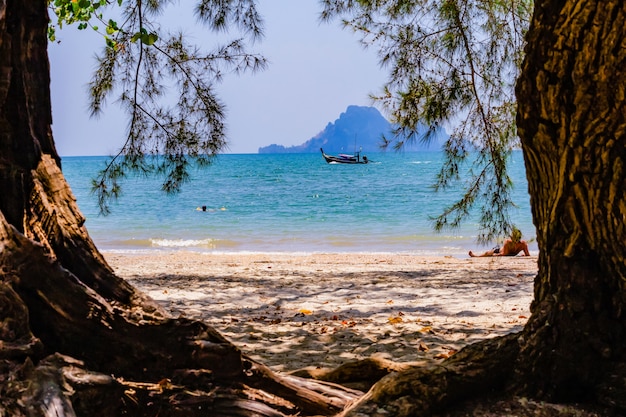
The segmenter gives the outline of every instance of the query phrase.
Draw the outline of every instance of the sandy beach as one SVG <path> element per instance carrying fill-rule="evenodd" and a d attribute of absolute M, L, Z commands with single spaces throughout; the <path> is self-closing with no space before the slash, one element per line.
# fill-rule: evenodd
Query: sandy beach
<path fill-rule="evenodd" d="M 537 267 L 537 256 L 523 257 L 464 258 L 379 254 L 219 254 L 178 251 L 135 254 L 105 253 L 105 257 L 115 271 L 175 314 L 200 319 L 212 325 L 250 356 L 278 371 L 333 368 L 350 361 L 371 357 L 403 363 L 421 363 L 439 360 L 453 354 L 468 343 L 520 330 L 527 321 Z"/>

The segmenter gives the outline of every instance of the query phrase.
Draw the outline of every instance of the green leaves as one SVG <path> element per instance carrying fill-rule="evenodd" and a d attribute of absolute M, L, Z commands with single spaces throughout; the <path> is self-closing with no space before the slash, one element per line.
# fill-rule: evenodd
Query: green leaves
<path fill-rule="evenodd" d="M 48 37 L 50 41 L 56 41 L 56 27 L 61 28 L 65 25 L 77 24 L 78 30 L 83 30 L 90 27 L 95 31 L 99 31 L 99 26 L 91 22 L 97 21 L 105 22 L 103 11 L 109 4 L 109 0 L 55 0 L 50 2 L 50 8 L 57 17 L 56 26 L 51 23 L 48 28 Z M 105 26 L 105 35 L 103 35 L 107 46 L 111 47 L 115 47 L 115 43 L 111 38 L 119 29 L 115 21 L 109 19 Z M 117 4 L 121 6 L 123 0 L 117 0 Z"/>
<path fill-rule="evenodd" d="M 158 40 L 158 36 L 157 34 L 153 32 L 149 33 L 148 32 L 145 28 L 141 28 L 141 30 L 140 31 L 135 33 L 131 38 L 131 42 L 135 43 L 137 40 L 141 40 L 141 42 L 145 45 L 151 46 L 152 45 Z"/>
<path fill-rule="evenodd" d="M 96 13 L 99 8 L 107 5 L 107 0 L 90 1 L 88 0 L 55 0 L 51 3 L 51 7 L 58 20 L 58 24 L 60 28 L 63 23 L 71 24 L 77 22 L 89 22 Z"/>
<path fill-rule="evenodd" d="M 118 31 L 119 31 L 119 29 L 116 22 L 111 19 L 109 19 L 106 29 L 107 36 L 108 35 L 112 35 Z"/>

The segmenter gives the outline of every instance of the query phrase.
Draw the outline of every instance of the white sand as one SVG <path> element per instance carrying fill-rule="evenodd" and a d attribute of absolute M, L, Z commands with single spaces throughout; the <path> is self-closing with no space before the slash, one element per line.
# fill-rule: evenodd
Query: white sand
<path fill-rule="evenodd" d="M 106 258 L 117 273 L 177 314 L 204 320 L 213 326 L 250 356 L 277 370 L 287 371 L 309 367 L 333 368 L 345 362 L 374 355 L 399 362 L 436 361 L 477 340 L 520 330 L 528 318 L 534 278 L 537 271 L 537 257 L 460 258 L 380 254 L 220 254 L 185 252 L 148 254 L 105 253 Z"/>

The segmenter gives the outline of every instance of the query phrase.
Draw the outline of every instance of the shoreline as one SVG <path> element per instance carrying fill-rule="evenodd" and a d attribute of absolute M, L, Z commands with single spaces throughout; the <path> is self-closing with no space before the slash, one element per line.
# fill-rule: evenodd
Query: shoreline
<path fill-rule="evenodd" d="M 530 314 L 529 309 L 537 266 L 537 256 L 523 257 L 465 258 L 450 256 L 431 256 L 396 253 L 222 253 L 160 250 L 148 253 L 135 253 L 103 251 L 105 258 L 117 273 L 176 315 L 203 320 L 215 328 L 248 355 L 277 371 L 287 372 L 305 368 L 335 368 L 344 363 L 369 357 L 409 364 L 435 362 L 454 353 L 469 343 L 521 330 Z"/>
<path fill-rule="evenodd" d="M 162 247 L 130 248 L 103 248 L 96 244 L 101 254 L 106 257 L 119 255 L 124 256 L 159 256 L 177 253 L 188 253 L 211 256 L 257 256 L 261 255 L 276 256 L 370 256 L 409 256 L 417 258 L 439 258 L 470 259 L 468 253 L 471 249 L 474 253 L 482 253 L 492 248 L 492 246 L 478 246 L 468 249 L 443 251 L 439 248 L 415 250 L 312 250 L 305 249 L 299 250 L 283 250 L 279 249 L 271 250 L 260 249 L 256 250 L 249 249 L 241 250 L 227 250 L 207 249 L 195 247 Z M 529 258 L 537 260 L 538 250 L 531 248 Z M 523 258 L 519 255 L 512 258 Z"/>

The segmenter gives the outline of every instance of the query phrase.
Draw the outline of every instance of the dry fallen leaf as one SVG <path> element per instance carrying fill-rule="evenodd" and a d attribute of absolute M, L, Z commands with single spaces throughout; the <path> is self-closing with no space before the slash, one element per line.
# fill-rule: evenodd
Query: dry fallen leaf
<path fill-rule="evenodd" d="M 307 309 L 300 309 L 299 312 L 300 313 L 307 315 L 313 314 L 312 313 L 312 311 Z"/>
<path fill-rule="evenodd" d="M 456 353 L 457 353 L 457 350 L 453 349 L 451 349 L 444 353 L 440 353 L 434 356 L 435 359 L 447 359 Z"/>
<path fill-rule="evenodd" d="M 391 317 L 387 319 L 390 324 L 397 324 L 402 322 L 403 321 L 402 317 Z"/>
<path fill-rule="evenodd" d="M 418 349 L 419 351 L 426 352 L 429 350 L 428 346 L 422 342 L 420 342 Z"/>

